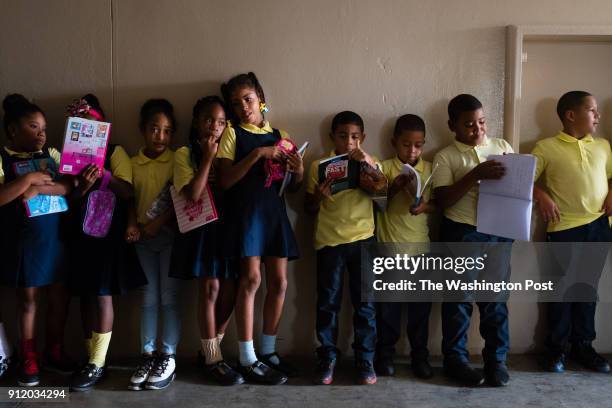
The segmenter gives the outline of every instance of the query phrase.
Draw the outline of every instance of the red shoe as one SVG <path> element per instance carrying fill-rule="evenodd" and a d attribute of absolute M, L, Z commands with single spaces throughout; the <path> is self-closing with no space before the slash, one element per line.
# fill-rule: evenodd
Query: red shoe
<path fill-rule="evenodd" d="M 79 369 L 76 362 L 69 357 L 65 352 L 61 344 L 53 344 L 55 345 L 48 346 L 44 353 L 44 362 L 43 367 L 45 370 L 65 375 L 71 374 Z"/>
<path fill-rule="evenodd" d="M 22 341 L 20 345 L 22 357 L 19 369 L 18 378 L 18 386 L 31 387 L 39 384 L 39 378 L 38 357 L 34 345 L 34 339 Z"/>

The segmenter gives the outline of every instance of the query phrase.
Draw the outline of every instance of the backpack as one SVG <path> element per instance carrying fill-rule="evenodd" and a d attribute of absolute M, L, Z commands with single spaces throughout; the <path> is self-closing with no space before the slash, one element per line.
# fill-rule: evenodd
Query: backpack
<path fill-rule="evenodd" d="M 104 171 L 102 180 L 99 189 L 89 193 L 85 209 L 83 221 L 83 232 L 88 235 L 99 238 L 105 237 L 108 233 L 110 229 L 114 210 L 116 202 L 116 198 L 113 192 L 107 188 L 110 180 L 110 171 Z"/>

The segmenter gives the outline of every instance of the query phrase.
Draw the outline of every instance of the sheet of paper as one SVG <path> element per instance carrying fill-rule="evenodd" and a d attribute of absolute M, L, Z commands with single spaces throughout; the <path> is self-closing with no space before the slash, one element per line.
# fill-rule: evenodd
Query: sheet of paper
<path fill-rule="evenodd" d="M 481 193 L 478 202 L 477 231 L 488 234 L 524 241 L 530 241 L 531 223 L 532 201 Z"/>
<path fill-rule="evenodd" d="M 488 157 L 488 160 L 493 160 L 498 161 L 504 164 L 506 168 L 506 174 L 501 180 L 481 180 L 480 185 L 479 192 L 499 195 L 527 200 L 532 200 L 532 195 L 536 164 L 536 159 L 534 155 L 520 154 L 507 154 L 505 155 L 493 155 Z"/>
<path fill-rule="evenodd" d="M 529 241 L 531 226 L 532 198 L 536 161 L 535 157 L 531 155 L 513 154 L 488 156 L 488 159 L 502 162 L 506 168 L 506 174 L 501 180 L 484 180 L 480 182 L 477 212 L 477 231 L 502 237 L 525 241 Z"/>

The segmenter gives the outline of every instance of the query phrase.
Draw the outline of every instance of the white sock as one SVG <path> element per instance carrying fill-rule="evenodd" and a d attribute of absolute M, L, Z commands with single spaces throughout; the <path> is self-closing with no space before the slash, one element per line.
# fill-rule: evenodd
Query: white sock
<path fill-rule="evenodd" d="M 224 337 L 225 333 L 217 333 L 216 337 L 218 341 L 219 345 L 220 345 Z"/>
<path fill-rule="evenodd" d="M 257 359 L 254 348 L 253 341 L 239 342 L 239 360 L 241 365 L 246 367 L 251 365 L 257 361 Z"/>
<path fill-rule="evenodd" d="M 7 358 L 12 356 L 12 346 L 6 334 L 4 326 L 2 322 L 0 322 L 0 356 L 7 357 Z"/>
<path fill-rule="evenodd" d="M 221 352 L 217 338 L 216 337 L 211 339 L 201 339 L 202 351 L 204 355 L 205 359 L 205 364 L 210 365 L 218 362 L 223 360 Z"/>
<path fill-rule="evenodd" d="M 260 351 L 261 355 L 266 355 L 275 353 L 276 335 L 270 335 L 262 334 L 261 340 Z M 275 364 L 279 364 L 279 360 L 278 360 L 277 356 L 270 357 L 270 361 Z"/>

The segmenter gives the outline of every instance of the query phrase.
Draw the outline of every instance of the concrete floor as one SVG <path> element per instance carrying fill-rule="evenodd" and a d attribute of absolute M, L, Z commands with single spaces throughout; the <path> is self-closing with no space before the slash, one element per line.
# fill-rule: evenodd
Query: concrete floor
<path fill-rule="evenodd" d="M 424 381 L 415 378 L 406 362 L 398 361 L 398 375 L 393 378 L 379 378 L 378 384 L 371 386 L 358 386 L 353 384 L 351 361 L 343 361 L 338 369 L 334 386 L 312 386 L 310 375 L 290 380 L 288 385 L 274 387 L 246 385 L 227 388 L 214 385 L 206 381 L 198 371 L 193 361 L 180 361 L 177 379 L 168 389 L 157 391 L 127 391 L 126 386 L 131 373 L 130 367 L 112 366 L 103 382 L 95 390 L 84 393 L 71 393 L 69 406 L 98 407 L 131 407 L 144 406 L 151 407 L 164 406 L 185 408 L 190 407 L 282 407 L 351 407 L 472 407 L 504 408 L 508 407 L 612 407 L 612 376 L 588 372 L 570 364 L 565 374 L 553 374 L 540 372 L 533 356 L 512 356 L 509 362 L 511 370 L 511 383 L 506 387 L 498 389 L 485 387 L 473 388 L 458 387 L 446 380 L 442 373 L 441 364 L 435 360 L 436 375 L 432 380 Z M 48 386 L 61 386 L 66 380 L 60 376 L 43 372 L 42 383 Z M 67 405 L 38 403 L 0 403 L 0 406 L 30 406 L 39 408 L 48 405 L 56 407 Z M 15 380 L 13 371 L 0 381 L 0 387 L 12 387 Z M 304 361 L 299 365 L 308 374 L 313 370 L 312 362 Z M 0 388 L 5 394 L 6 388 Z"/>

